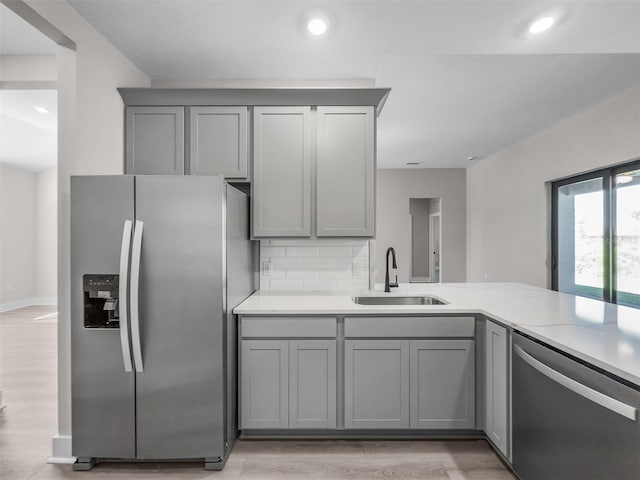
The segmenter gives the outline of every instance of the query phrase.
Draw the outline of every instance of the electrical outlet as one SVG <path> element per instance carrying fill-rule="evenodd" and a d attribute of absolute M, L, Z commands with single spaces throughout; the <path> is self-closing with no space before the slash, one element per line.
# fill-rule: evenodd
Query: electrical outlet
<path fill-rule="evenodd" d="M 268 260 L 263 262 L 263 269 L 262 267 L 263 272 L 263 276 L 267 277 L 271 277 L 273 272 L 273 265 L 271 261 Z"/>

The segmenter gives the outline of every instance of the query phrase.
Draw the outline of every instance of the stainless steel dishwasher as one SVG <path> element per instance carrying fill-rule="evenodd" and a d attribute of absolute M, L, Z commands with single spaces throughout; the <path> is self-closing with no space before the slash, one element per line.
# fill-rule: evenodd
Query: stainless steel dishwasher
<path fill-rule="evenodd" d="M 548 347 L 516 332 L 513 337 L 512 367 L 513 469 L 522 480 L 640 480 L 640 425 L 637 412 L 640 407 L 640 391 Z"/>

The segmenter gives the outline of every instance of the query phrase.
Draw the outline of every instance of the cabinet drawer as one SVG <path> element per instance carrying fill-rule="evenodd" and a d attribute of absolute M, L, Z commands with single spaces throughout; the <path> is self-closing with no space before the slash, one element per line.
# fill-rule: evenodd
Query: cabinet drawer
<path fill-rule="evenodd" d="M 304 337 L 336 338 L 336 333 L 337 319 L 334 317 L 283 317 L 279 318 L 267 317 L 241 317 L 241 334 L 243 338 L 252 337 L 260 337 L 264 338 L 275 337 L 306 338 Z"/>
<path fill-rule="evenodd" d="M 463 317 L 434 317 L 345 317 L 345 337 L 373 338 L 378 337 L 392 338 L 405 337 L 473 337 L 475 333 L 475 320 L 473 316 Z"/>

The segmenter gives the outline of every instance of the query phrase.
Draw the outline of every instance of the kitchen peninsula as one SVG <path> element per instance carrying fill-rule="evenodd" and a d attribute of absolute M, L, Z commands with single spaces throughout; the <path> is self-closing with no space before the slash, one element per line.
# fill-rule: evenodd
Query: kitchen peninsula
<path fill-rule="evenodd" d="M 381 286 L 360 296 L 430 296 L 445 302 L 441 305 L 364 305 L 354 303 L 351 295 L 330 294 L 257 292 L 233 310 L 239 316 L 240 358 L 240 428 L 244 437 L 437 438 L 487 438 L 504 462 L 526 478 L 544 463 L 547 472 L 577 475 L 579 469 L 618 468 L 613 478 L 633 478 L 640 469 L 638 458 L 628 452 L 640 444 L 637 410 L 640 406 L 640 310 L 515 283 L 461 283 L 457 284 L 405 284 L 385 295 Z M 596 442 L 622 443 L 626 448 L 606 449 L 599 458 L 576 464 L 574 456 L 596 447 Z M 561 456 L 550 457 L 546 452 L 559 441 L 568 442 Z M 579 427 L 582 434 L 571 439 L 557 432 L 573 432 Z"/>
<path fill-rule="evenodd" d="M 390 294 L 384 294 L 381 288 L 376 288 L 375 295 L 432 295 L 447 301 L 445 305 L 387 305 L 358 305 L 353 302 L 352 295 L 266 292 L 256 292 L 236 308 L 233 313 L 241 316 L 260 315 L 419 315 L 449 314 L 485 315 L 495 322 L 522 332 L 640 386 L 640 310 L 517 283 L 456 283 L 450 284 L 403 284 Z"/>

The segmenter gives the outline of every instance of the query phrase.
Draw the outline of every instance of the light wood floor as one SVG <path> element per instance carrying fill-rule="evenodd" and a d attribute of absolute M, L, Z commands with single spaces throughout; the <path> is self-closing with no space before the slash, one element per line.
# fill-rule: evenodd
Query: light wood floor
<path fill-rule="evenodd" d="M 264 480 L 276 479 L 363 480 L 388 479 L 480 480 L 514 479 L 484 441 L 238 441 L 223 472 L 205 472 L 200 464 L 154 464 L 150 465 L 118 464 L 100 464 L 90 472 L 72 472 L 71 466 L 45 464 L 51 452 L 51 436 L 57 432 L 56 367 L 56 318 L 38 318 L 54 312 L 53 307 L 30 307 L 0 314 L 0 384 L 7 407 L 0 413 L 0 480 L 101 479 L 121 480 L 157 478 L 187 480 L 215 479 Z"/>

